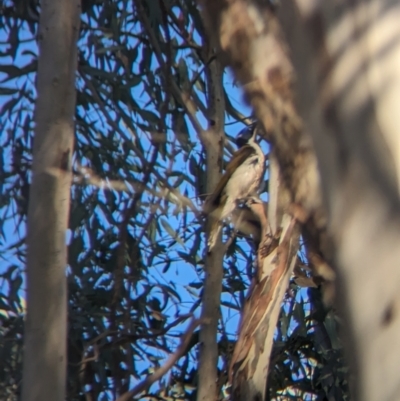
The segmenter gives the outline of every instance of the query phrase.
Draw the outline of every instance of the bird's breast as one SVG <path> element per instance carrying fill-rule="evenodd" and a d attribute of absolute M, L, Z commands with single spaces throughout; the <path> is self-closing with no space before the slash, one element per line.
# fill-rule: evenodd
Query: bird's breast
<path fill-rule="evenodd" d="M 224 192 L 228 196 L 235 199 L 246 197 L 251 195 L 257 192 L 259 188 L 264 169 L 263 164 L 260 160 L 259 155 L 255 155 L 250 157 L 236 169 L 232 176 L 228 182 Z"/>

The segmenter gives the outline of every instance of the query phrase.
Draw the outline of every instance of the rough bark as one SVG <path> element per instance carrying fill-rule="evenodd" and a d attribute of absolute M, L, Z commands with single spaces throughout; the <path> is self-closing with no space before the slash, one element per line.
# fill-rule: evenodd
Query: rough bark
<path fill-rule="evenodd" d="M 33 172 L 29 200 L 27 244 L 27 312 L 25 328 L 25 340 L 22 394 L 22 401 L 41 401 L 45 400 L 60 401 L 65 400 L 66 374 L 67 297 L 66 266 L 66 233 L 68 221 L 71 175 L 71 156 L 73 151 L 74 131 L 73 119 L 75 108 L 75 75 L 77 60 L 77 49 L 76 44 L 79 30 L 80 8 L 80 0 L 70 0 L 56 1 L 49 0 L 41 2 L 41 10 L 39 39 L 40 53 L 38 65 L 37 83 L 36 124 L 33 153 Z"/>
<path fill-rule="evenodd" d="M 217 380 L 218 374 L 217 367 L 218 357 L 217 328 L 220 315 L 220 300 L 222 287 L 224 247 L 222 243 L 220 234 L 211 253 L 207 254 L 205 262 L 205 278 L 202 299 L 202 310 L 201 317 L 203 322 L 200 333 L 200 346 L 197 401 L 217 400 Z M 225 106 L 222 82 L 223 68 L 217 59 L 210 63 L 207 73 L 207 81 L 209 112 L 209 126 L 207 131 L 203 133 L 202 140 L 206 153 L 206 190 L 208 194 L 214 190 L 221 176 L 224 144 L 224 121 Z M 207 234 L 210 229 L 211 221 L 207 221 Z M 211 50 L 209 56 L 213 56 Z"/>

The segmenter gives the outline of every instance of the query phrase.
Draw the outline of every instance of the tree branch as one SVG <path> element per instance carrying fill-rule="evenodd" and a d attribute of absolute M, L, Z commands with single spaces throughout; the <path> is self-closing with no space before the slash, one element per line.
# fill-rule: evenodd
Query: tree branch
<path fill-rule="evenodd" d="M 186 331 L 182 336 L 180 344 L 175 353 L 171 355 L 167 360 L 164 365 L 157 369 L 153 374 L 149 376 L 141 382 L 131 390 L 118 397 L 115 401 L 127 401 L 136 395 L 146 390 L 154 383 L 162 378 L 184 354 L 190 342 L 193 333 L 197 326 L 204 322 L 204 320 L 197 319 L 192 321 Z"/>

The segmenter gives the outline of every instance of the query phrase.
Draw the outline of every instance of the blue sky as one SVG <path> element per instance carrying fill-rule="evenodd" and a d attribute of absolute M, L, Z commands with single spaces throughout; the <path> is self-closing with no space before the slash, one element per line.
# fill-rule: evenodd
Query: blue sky
<path fill-rule="evenodd" d="M 174 260 L 169 270 L 165 273 L 156 266 L 150 271 L 150 280 L 157 284 L 163 283 L 167 286 L 174 285 L 182 300 L 174 306 L 172 302 L 169 308 L 172 316 L 177 313 L 182 314 L 189 310 L 198 298 L 198 290 L 189 286 L 190 283 L 202 281 L 202 277 L 198 274 L 192 266 L 181 259 L 178 252 L 186 248 L 175 244 L 171 250 L 169 257 Z M 17 220 L 3 215 L 3 226 L 4 238 L 0 244 L 0 274 L 12 264 L 16 264 L 20 268 L 13 273 L 16 275 L 25 268 L 14 254 L 6 250 L 8 245 L 18 241 L 23 237 L 25 229 L 24 225 L 19 224 Z M 28 39 L 32 37 L 30 31 L 20 30 L 19 37 L 22 43 L 14 60 L 10 57 L 0 56 L 0 65 L 11 64 L 20 67 L 25 65 L 32 60 L 32 53 L 37 53 L 36 44 Z M 232 103 L 246 116 L 251 115 L 251 108 L 244 103 L 241 90 L 235 85 L 233 76 L 228 69 L 224 76 L 224 84 Z M 226 329 L 231 338 L 235 338 L 239 318 L 239 314 L 230 308 L 224 308 L 224 319 L 226 323 Z M 226 133 L 233 138 L 244 126 L 227 118 Z M 5 74 L 0 72 L 0 88 L 5 86 L 9 88 L 22 88 L 26 80 L 18 79 L 2 84 Z M 189 171 L 188 162 L 184 159 L 183 154 L 177 156 L 174 162 L 174 171 Z M 134 96 L 138 103 L 144 106 L 148 100 L 143 92 L 143 88 L 140 84 L 134 90 Z M 181 222 L 181 216 L 166 215 L 162 217 L 176 230 Z M 190 131 L 190 139 L 194 146 L 193 151 L 198 153 L 201 149 L 197 136 L 191 126 Z M 4 52 L 8 38 L 4 35 L 4 30 L 0 28 L 0 52 Z M 150 148 L 150 133 L 140 132 L 143 146 Z M 200 209 L 202 203 L 195 197 L 195 193 L 189 187 L 188 195 Z M 4 160 L 10 160 L 11 154 L 11 148 L 6 146 L 2 148 Z M 10 100 L 10 95 L 0 97 L 0 109 Z M 228 303 L 233 302 L 233 297 L 225 292 L 222 297 L 222 301 Z M 0 280 L 0 295 L 8 291 L 8 286 Z M 102 129 L 107 129 L 107 123 L 99 119 L 98 125 L 100 135 Z M 90 110 L 88 118 L 98 119 L 97 110 Z M 168 137 L 171 144 L 177 141 L 172 132 L 168 132 Z M 245 272 L 244 260 L 238 254 L 238 259 L 241 269 Z M 90 191 L 98 191 L 100 198 L 106 196 L 105 191 L 91 188 Z M 29 89 L 34 92 L 34 80 L 29 80 L 27 84 Z M 198 117 L 206 129 L 206 121 L 199 112 Z M 4 144 L 5 139 L 4 132 L 0 136 L 0 144 Z M 268 149 L 267 144 L 263 141 L 262 146 L 267 153 Z M 106 217 L 101 217 L 103 224 L 107 226 Z M 3 183 L 3 192 L 7 187 L 7 183 Z M 89 247 L 89 241 L 86 237 L 85 243 Z M 5 122 L 0 118 L 0 125 Z M 250 247 L 247 247 L 248 252 L 252 252 Z M 157 67 L 156 60 L 153 68 Z M 262 196 L 266 201 L 266 194 Z M 140 292 L 140 286 L 136 291 Z M 245 239 L 239 240 L 244 243 Z M 171 240 L 167 238 L 166 243 Z"/>
<path fill-rule="evenodd" d="M 181 260 L 176 252 L 180 249 L 175 247 L 172 266 L 165 275 L 160 269 L 152 269 L 153 283 L 162 283 L 174 286 L 181 296 L 180 308 L 179 313 L 183 313 L 191 307 L 197 298 L 198 291 L 188 285 L 201 279 L 191 265 Z M 19 267 L 12 273 L 15 280 L 24 269 L 18 257 L 12 252 L 7 250 L 9 245 L 19 241 L 24 237 L 25 226 L 16 219 L 9 217 L 17 210 L 14 202 L 6 215 L 3 208 L 3 227 L 4 237 L 1 245 L 0 264 L 0 273 L 6 271 L 10 265 L 14 264 Z M 12 57 L 3 55 L 0 59 L 0 65 L 12 65 L 20 68 L 31 62 L 33 55 L 37 53 L 36 43 L 32 39 L 32 35 L 29 30 L 21 29 L 18 33 L 20 43 L 17 54 Z M 250 115 L 251 110 L 242 100 L 241 90 L 235 85 L 233 77 L 228 71 L 224 77 L 224 83 L 233 104 L 240 109 L 244 115 Z M 24 77 L 2 83 L 7 74 L 0 72 L 0 87 L 30 90 L 34 95 L 35 89 L 33 75 L 28 81 Z M 239 316 L 227 309 L 227 320 L 230 332 L 235 333 Z M 233 123 L 228 121 L 226 128 L 226 133 L 231 136 L 235 136 L 237 132 L 244 128 L 242 124 Z M 174 163 L 174 169 L 178 171 L 188 171 L 188 165 L 186 160 L 178 155 Z M 139 85 L 134 91 L 134 96 L 140 104 L 145 105 L 148 100 L 143 92 L 143 87 Z M 4 53 L 9 46 L 9 38 L 1 28 L 0 33 L 0 52 Z M 4 159 L 10 162 L 12 153 L 10 146 L 4 146 L 2 150 Z M 200 151 L 197 136 L 192 128 L 190 130 L 190 139 L 193 144 L 197 144 L 194 149 Z M 179 222 L 179 217 L 165 216 L 171 226 L 176 229 Z M 4 294 L 8 293 L 9 287 L 8 282 L 0 280 L 0 291 Z M 142 132 L 142 145 L 150 147 L 149 136 L 147 132 Z M 0 96 L 0 107 L 4 106 L 13 95 Z M 201 202 L 195 198 L 194 192 L 187 195 L 201 208 Z M 198 117 L 205 129 L 207 123 L 202 115 L 198 112 Z M 232 302 L 230 295 L 223 294 L 224 302 Z M 99 117 L 94 109 L 91 113 L 94 119 Z M 4 143 L 6 139 L 4 135 L 0 135 L 0 143 Z M 169 139 L 174 142 L 174 136 L 169 132 Z M 32 110 L 33 104 L 27 104 L 27 109 Z M 7 183 L 3 183 L 3 191 L 7 189 Z M 103 218 L 103 224 L 107 226 L 106 219 Z M 98 193 L 100 197 L 106 196 L 101 194 L 101 189 Z M 158 62 L 153 61 L 155 69 Z M 22 292 L 21 297 L 26 298 Z M 5 124 L 1 119 L 0 123 Z M 23 135 L 22 131 L 19 135 Z"/>
<path fill-rule="evenodd" d="M 17 54 L 13 60 L 10 56 L 1 58 L 0 64 L 11 64 L 15 66 L 21 67 L 29 63 L 32 59 L 32 55 L 37 53 L 36 43 L 31 40 L 32 34 L 27 30 L 22 29 L 17 32 L 21 43 Z M 192 267 L 187 265 L 184 261 L 179 261 L 174 263 L 167 276 L 155 271 L 156 277 L 153 279 L 168 282 L 173 282 L 177 287 L 181 286 L 186 288 L 189 283 L 200 279 L 194 271 Z M 251 108 L 243 102 L 242 92 L 234 82 L 235 81 L 229 70 L 224 74 L 224 84 L 230 97 L 231 101 L 242 113 L 247 116 L 251 114 Z M 4 222 L 3 230 L 5 235 L 5 246 L 23 238 L 25 227 L 18 222 L 15 218 L 11 219 L 4 216 Z M 5 251 L 3 246 L 0 262 L 0 271 L 8 267 L 11 262 L 22 267 L 19 261 L 12 253 Z M 226 132 L 229 136 L 234 137 L 244 126 L 227 119 Z M 144 105 L 148 100 L 143 92 L 143 87 L 139 85 L 135 90 L 134 96 L 138 103 Z M 184 171 L 188 171 L 188 162 L 178 155 L 175 161 L 174 169 Z M 13 81 L 1 84 L 9 88 L 20 88 L 27 83 L 24 79 L 17 79 Z M 6 36 L 4 30 L 0 30 L 0 51 L 4 51 L 8 46 L 7 42 L 9 38 Z M 150 146 L 149 137 L 146 132 L 142 132 L 142 143 L 146 146 Z M 9 160 L 11 156 L 11 148 L 6 146 L 3 150 L 5 160 Z M 197 136 L 192 128 L 190 131 L 190 139 L 193 144 L 198 143 Z M 168 215 L 168 222 L 175 228 L 177 228 L 178 220 Z M 0 96 L 0 107 L 10 100 L 10 96 Z M 193 303 L 193 299 L 186 298 L 191 295 L 186 291 L 182 291 L 182 296 L 187 300 L 189 305 Z M 200 209 L 202 203 L 195 199 L 194 194 L 189 192 L 187 196 L 190 196 Z M 207 124 L 201 113 L 198 113 L 198 117 L 205 129 Z M 28 83 L 28 89 L 35 93 L 34 83 L 31 79 Z M 6 74 L 0 72 L 0 83 Z M 233 320 L 233 327 L 236 327 L 237 321 L 237 316 Z M 264 142 L 262 145 L 267 152 L 268 147 Z M 170 141 L 174 141 L 174 137 L 169 133 Z M 97 118 L 97 114 L 93 111 L 93 118 Z M 154 68 L 157 68 L 157 63 L 154 59 Z M 196 145 L 195 149 L 200 150 L 200 146 Z M 181 56 L 184 57 L 183 51 Z"/>

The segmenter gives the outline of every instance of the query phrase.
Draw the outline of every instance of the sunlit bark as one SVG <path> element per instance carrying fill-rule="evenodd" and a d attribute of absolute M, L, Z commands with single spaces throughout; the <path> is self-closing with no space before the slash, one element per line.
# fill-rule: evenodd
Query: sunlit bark
<path fill-rule="evenodd" d="M 299 109 L 313 137 L 322 177 L 322 188 L 330 216 L 329 230 L 333 237 L 338 274 L 337 291 L 337 304 L 345 320 L 343 329 L 347 347 L 347 355 L 356 379 L 354 389 L 357 400 L 398 400 L 399 371 L 396 367 L 400 352 L 398 338 L 400 327 L 398 284 L 400 280 L 398 265 L 400 256 L 400 207 L 398 195 L 400 137 L 398 132 L 399 122 L 398 106 L 400 99 L 400 44 L 398 40 L 400 29 L 396 22 L 400 12 L 398 1 L 377 1 L 339 2 L 323 2 L 298 1 L 290 3 L 286 11 L 281 10 L 281 21 L 292 51 L 293 62 L 298 74 L 297 85 Z"/>
<path fill-rule="evenodd" d="M 60 401 L 65 400 L 66 376 L 67 297 L 66 266 L 66 233 L 68 221 L 71 177 L 71 160 L 74 139 L 75 87 L 75 75 L 77 64 L 77 49 L 76 45 L 79 29 L 80 1 L 76 0 L 53 1 L 49 0 L 41 2 L 41 10 L 39 40 L 40 51 L 37 80 L 38 99 L 36 105 L 36 125 L 33 154 L 33 173 L 30 191 L 28 219 L 27 294 L 27 312 L 25 328 L 25 340 L 22 401 L 41 401 L 45 400 Z"/>

